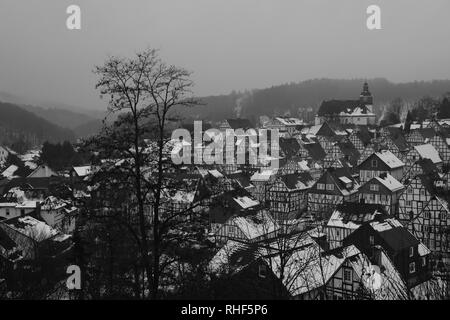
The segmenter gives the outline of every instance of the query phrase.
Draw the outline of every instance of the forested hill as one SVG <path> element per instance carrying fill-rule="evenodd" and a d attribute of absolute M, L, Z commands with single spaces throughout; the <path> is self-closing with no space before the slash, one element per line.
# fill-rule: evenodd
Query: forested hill
<path fill-rule="evenodd" d="M 0 145 L 15 145 L 19 148 L 24 148 L 38 145 L 46 141 L 54 142 L 71 141 L 75 141 L 75 135 L 71 130 L 60 127 L 30 112 L 25 110 L 18 106 L 13 104 L 0 102 Z"/>
<path fill-rule="evenodd" d="M 273 116 L 289 113 L 293 116 L 297 116 L 299 107 L 313 107 L 316 111 L 322 100 L 337 99 L 357 99 L 362 89 L 362 85 L 366 79 L 343 80 L 339 79 L 315 79 L 296 83 L 285 84 L 263 89 L 259 89 L 246 92 L 233 93 L 226 95 L 205 97 L 201 98 L 206 105 L 179 112 L 186 118 L 201 119 L 208 119 L 212 121 L 218 121 L 224 118 L 240 116 L 255 120 L 262 115 Z M 382 78 L 367 79 L 370 90 L 374 97 L 375 109 L 381 112 L 381 107 L 398 97 L 407 100 L 415 100 L 425 96 L 440 97 L 447 92 L 450 92 L 450 80 L 425 81 L 402 83 L 394 83 Z"/>

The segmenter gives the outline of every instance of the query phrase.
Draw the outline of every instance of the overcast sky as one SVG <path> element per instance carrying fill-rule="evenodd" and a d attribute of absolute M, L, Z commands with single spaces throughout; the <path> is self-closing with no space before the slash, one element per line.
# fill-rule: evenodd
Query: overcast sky
<path fill-rule="evenodd" d="M 149 46 L 159 48 L 161 56 L 168 62 L 187 68 L 194 72 L 195 90 L 200 95 L 227 93 L 234 89 L 239 90 L 265 87 L 288 82 L 324 77 L 336 78 L 383 77 L 396 82 L 450 78 L 450 0 L 445 0 L 189 0 L 0 0 L 0 90 L 24 97 L 57 101 L 85 107 L 98 107 L 103 105 L 94 87 L 95 78 L 90 71 L 110 54 L 127 55 Z M 74 3 L 81 7 L 82 31 L 69 31 L 66 27 L 66 7 Z M 382 30 L 369 31 L 366 27 L 366 9 L 371 3 L 381 6 Z"/>

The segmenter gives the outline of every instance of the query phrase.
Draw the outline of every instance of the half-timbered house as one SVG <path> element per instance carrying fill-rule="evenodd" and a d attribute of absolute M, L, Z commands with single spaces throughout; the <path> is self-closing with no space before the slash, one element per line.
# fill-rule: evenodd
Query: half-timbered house
<path fill-rule="evenodd" d="M 271 187 L 269 190 L 269 197 L 270 209 L 274 216 L 279 221 L 286 221 L 295 219 L 300 217 L 301 214 L 307 209 L 308 201 L 308 191 L 314 184 L 314 180 L 309 173 L 305 172 L 296 173 L 280 176 Z"/>
<path fill-rule="evenodd" d="M 385 210 L 388 214 L 393 216 L 396 214 L 398 207 L 398 202 L 401 195 L 404 190 L 404 185 L 388 173 L 384 173 L 379 176 L 373 178 L 367 182 L 363 184 L 359 190 L 360 196 L 360 200 L 365 203 L 370 204 L 378 204 L 383 206 Z"/>
<path fill-rule="evenodd" d="M 309 191 L 308 194 L 308 211 L 317 218 L 328 219 L 336 205 L 345 202 L 343 201 L 354 202 L 358 201 L 358 196 L 357 191 L 360 186 L 355 178 L 347 168 L 328 168 Z"/>
<path fill-rule="evenodd" d="M 411 179 L 399 201 L 399 212 L 398 219 L 420 240 L 433 252 L 433 260 L 437 262 L 443 261 L 450 262 L 450 243 L 449 238 L 450 214 L 448 200 L 448 184 L 437 174 L 428 173 L 419 175 Z"/>
<path fill-rule="evenodd" d="M 388 173 L 396 179 L 401 181 L 403 174 L 404 163 L 397 157 L 393 153 L 388 150 L 382 150 L 371 155 L 358 166 L 359 172 L 360 182 L 366 182 L 370 180 L 375 177 L 379 176 L 384 173 Z"/>

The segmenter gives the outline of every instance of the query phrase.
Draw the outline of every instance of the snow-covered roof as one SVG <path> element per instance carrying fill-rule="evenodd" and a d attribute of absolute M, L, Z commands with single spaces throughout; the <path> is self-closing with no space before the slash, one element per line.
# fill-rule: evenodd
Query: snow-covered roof
<path fill-rule="evenodd" d="M 170 198 L 174 201 L 185 203 L 191 203 L 194 201 L 195 195 L 196 192 L 194 191 L 189 192 L 181 190 L 179 190 Z"/>
<path fill-rule="evenodd" d="M 429 159 L 435 164 L 442 163 L 442 159 L 441 159 L 437 150 L 430 144 L 426 144 L 422 145 L 414 146 L 415 150 L 418 152 L 421 157 L 422 158 Z"/>
<path fill-rule="evenodd" d="M 308 134 L 314 136 L 316 136 L 320 129 L 321 129 L 322 125 L 314 125 L 314 126 L 303 128 L 301 131 L 302 134 Z"/>
<path fill-rule="evenodd" d="M 273 219 L 266 211 L 260 211 L 254 216 L 236 217 L 232 218 L 231 224 L 232 222 L 240 229 L 247 239 L 252 240 L 274 232 L 279 228 L 278 224 Z"/>
<path fill-rule="evenodd" d="M 214 169 L 212 170 L 208 170 L 208 171 L 213 177 L 217 178 L 221 178 L 223 177 L 222 172 L 221 174 L 218 170 Z"/>
<path fill-rule="evenodd" d="M 13 176 L 14 174 L 18 169 L 19 168 L 15 165 L 11 165 L 3 171 L 1 175 L 6 178 L 9 178 Z"/>
<path fill-rule="evenodd" d="M 379 152 L 377 152 L 375 153 L 377 157 L 381 160 L 392 169 L 403 167 L 405 164 L 389 150 L 383 150 Z"/>
<path fill-rule="evenodd" d="M 305 171 L 309 171 L 310 169 L 308 165 L 308 162 L 305 160 L 301 160 L 303 161 L 298 162 L 298 164 L 301 170 Z"/>
<path fill-rule="evenodd" d="M 372 296 L 373 300 L 401 300 L 408 299 L 407 288 L 400 274 L 384 251 L 380 249 L 380 264 L 384 267 L 384 271 L 382 273 L 378 265 L 372 265 L 367 256 L 363 254 L 357 255 L 348 260 L 352 268 L 364 287 Z M 374 284 L 378 281 L 378 287 Z"/>
<path fill-rule="evenodd" d="M 32 170 L 36 169 L 38 165 L 35 162 L 31 161 L 26 161 L 25 160 L 24 165 L 27 167 Z"/>
<path fill-rule="evenodd" d="M 38 220 L 30 216 L 24 216 L 17 219 L 12 220 L 8 220 L 3 223 L 6 223 L 12 228 L 16 230 L 37 241 L 42 241 L 57 235 L 59 232 L 55 229 L 51 227 L 44 222 Z"/>
<path fill-rule="evenodd" d="M 421 242 L 418 246 L 418 252 L 419 256 L 421 256 L 422 257 L 427 255 L 431 253 L 430 249 L 429 249 Z"/>
<path fill-rule="evenodd" d="M 384 175 L 386 176 L 379 176 L 374 178 L 387 188 L 392 192 L 394 192 L 400 190 L 404 188 L 404 185 L 392 176 L 389 174 Z"/>
<path fill-rule="evenodd" d="M 349 229 L 355 230 L 359 228 L 361 224 L 357 224 L 350 220 L 344 221 L 344 220 L 340 211 L 339 210 L 335 210 L 332 214 L 330 218 L 327 223 L 327 227 L 333 227 Z"/>
<path fill-rule="evenodd" d="M 382 232 L 390 230 L 394 228 L 400 227 L 404 227 L 403 226 L 398 220 L 394 219 L 387 219 L 381 222 L 377 221 L 370 223 L 373 229 L 379 232 Z"/>
<path fill-rule="evenodd" d="M 303 125 L 306 124 L 301 120 L 297 118 L 290 118 L 276 117 L 276 119 L 284 125 L 288 126 L 292 126 Z"/>
<path fill-rule="evenodd" d="M 371 112 L 369 112 L 367 108 L 364 109 L 360 107 L 357 107 L 352 110 L 352 108 L 348 108 L 347 110 L 343 111 L 340 112 L 340 115 L 343 116 L 357 116 L 361 117 L 366 116 L 375 116 L 375 114 Z"/>
<path fill-rule="evenodd" d="M 260 204 L 259 201 L 255 200 L 252 199 L 246 196 L 241 196 L 243 197 L 234 197 L 233 200 L 240 205 L 243 209 L 247 209 L 258 205 Z"/>
<path fill-rule="evenodd" d="M 41 209 L 44 210 L 55 210 L 68 206 L 68 203 L 65 201 L 58 198 L 54 196 L 50 196 L 46 198 L 41 206 Z"/>
<path fill-rule="evenodd" d="M 323 251 L 317 243 L 312 240 L 311 241 L 295 251 L 289 256 L 289 260 L 285 264 L 283 268 L 280 263 L 280 255 L 264 258 L 278 278 L 282 269 L 284 273 L 283 283 L 293 297 L 307 293 L 321 287 L 330 281 L 332 277 L 342 265 L 345 260 L 350 257 L 361 253 L 356 247 L 351 246 L 345 249 L 343 254 L 338 256 L 331 254 L 323 255 Z"/>
<path fill-rule="evenodd" d="M 92 166 L 76 166 L 78 167 L 73 167 L 74 170 L 79 177 L 83 177 L 86 176 L 91 173 L 92 168 L 90 167 Z"/>
<path fill-rule="evenodd" d="M 271 180 L 269 179 L 275 175 L 276 175 L 277 171 L 276 169 L 268 169 L 264 170 L 259 171 L 261 172 L 256 172 L 251 176 L 250 180 L 253 181 L 266 181 Z"/>
<path fill-rule="evenodd" d="M 351 182 L 353 181 L 348 178 L 344 176 L 342 176 L 338 178 L 344 183 L 347 184 L 353 183 Z"/>

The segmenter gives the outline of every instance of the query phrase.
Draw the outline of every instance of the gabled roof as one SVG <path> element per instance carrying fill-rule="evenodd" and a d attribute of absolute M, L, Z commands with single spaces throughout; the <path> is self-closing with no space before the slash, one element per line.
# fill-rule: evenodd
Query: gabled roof
<path fill-rule="evenodd" d="M 314 180 L 309 173 L 305 172 L 300 172 L 302 173 L 296 173 L 284 175 L 280 177 L 280 179 L 285 185 L 289 190 L 305 190 L 310 188 L 314 185 L 315 181 Z"/>
<path fill-rule="evenodd" d="M 275 119 L 277 120 L 284 125 L 289 126 L 298 126 L 305 125 L 305 123 L 304 121 L 297 118 L 283 117 L 276 117 Z"/>
<path fill-rule="evenodd" d="M 356 134 L 361 140 L 364 144 L 365 145 L 369 144 L 371 142 L 372 136 L 370 132 L 366 126 L 359 126 Z"/>
<path fill-rule="evenodd" d="M 248 240 L 252 240 L 274 232 L 280 228 L 276 222 L 268 212 L 264 210 L 262 210 L 255 213 L 257 214 L 244 216 L 239 216 L 232 218 L 231 222 L 238 226 L 238 227 Z"/>
<path fill-rule="evenodd" d="M 402 167 L 405 165 L 402 161 L 395 156 L 391 151 L 387 150 L 382 150 L 374 154 L 390 168 L 393 169 L 397 168 Z"/>
<path fill-rule="evenodd" d="M 328 168 L 320 178 L 317 183 L 324 183 L 324 179 L 331 178 L 331 179 L 337 187 L 339 192 L 343 195 L 348 195 L 357 192 L 359 185 L 352 175 L 348 168 L 344 167 L 340 168 Z M 352 183 L 344 182 L 344 177 L 351 181 Z M 316 183 L 316 189 L 317 185 Z"/>
<path fill-rule="evenodd" d="M 309 155 L 313 160 L 317 161 L 321 161 L 325 158 L 327 154 L 319 143 L 308 143 L 303 145 L 303 147 L 307 150 Z"/>
<path fill-rule="evenodd" d="M 80 177 L 84 177 L 91 173 L 92 169 L 92 167 L 90 166 L 75 166 L 77 167 L 73 167 L 73 169 L 78 176 Z"/>
<path fill-rule="evenodd" d="M 429 127 L 427 128 L 418 129 L 418 131 L 424 139 L 428 139 L 433 138 L 436 134 L 437 136 L 436 130 L 435 132 L 434 128 Z"/>
<path fill-rule="evenodd" d="M 355 229 L 359 228 L 362 224 L 367 223 L 374 221 L 377 217 L 381 217 L 385 215 L 385 212 L 382 206 L 377 204 L 371 204 L 355 203 L 345 202 L 345 203 L 337 205 L 327 224 L 327 227 L 337 227 L 351 229 Z"/>
<path fill-rule="evenodd" d="M 324 116 L 337 115 L 341 113 L 341 112 L 352 113 L 354 109 L 358 108 L 367 109 L 367 107 L 359 100 L 330 100 L 328 101 L 323 101 L 320 107 L 319 106 L 318 116 Z"/>
<path fill-rule="evenodd" d="M 234 119 L 227 119 L 227 121 L 231 128 L 235 130 L 238 129 L 245 129 L 254 128 L 254 127 L 251 122 L 247 119 L 241 118 L 238 118 Z"/>
<path fill-rule="evenodd" d="M 430 144 L 426 144 L 422 145 L 414 146 L 414 148 L 419 154 L 421 158 L 424 158 L 429 159 L 435 164 L 442 163 L 442 159 L 441 159 L 437 150 Z"/>
<path fill-rule="evenodd" d="M 277 174 L 277 170 L 275 169 L 263 169 L 260 171 L 256 172 L 251 176 L 250 181 L 267 181 L 269 180 Z"/>
<path fill-rule="evenodd" d="M 427 158 L 422 158 L 417 161 L 416 160 L 416 165 L 419 165 L 422 169 L 423 173 L 428 175 L 437 177 L 439 171 L 437 167 L 433 162 L 433 161 Z"/>
<path fill-rule="evenodd" d="M 342 153 L 343 153 L 350 162 L 352 165 L 356 165 L 357 162 L 360 156 L 359 152 L 354 145 L 350 142 L 338 142 L 337 144 Z"/>
<path fill-rule="evenodd" d="M 403 152 L 408 150 L 409 149 L 409 145 L 404 135 L 402 130 L 400 128 L 392 127 L 387 127 L 387 132 L 388 130 L 390 140 L 396 145 L 400 152 Z"/>
<path fill-rule="evenodd" d="M 394 219 L 387 219 L 381 222 L 374 222 L 370 223 L 371 226 L 379 235 L 386 243 L 389 247 L 395 251 L 399 251 L 417 245 L 421 242 L 405 228 L 398 220 Z"/>
<path fill-rule="evenodd" d="M 283 156 L 290 157 L 296 155 L 299 151 L 301 147 L 297 139 L 293 138 L 280 138 L 279 140 L 280 152 L 281 150 Z"/>
<path fill-rule="evenodd" d="M 392 176 L 389 174 L 385 174 L 377 177 L 372 178 L 377 181 L 387 188 L 389 191 L 394 192 L 404 189 L 404 185 Z M 371 181 L 367 182 L 370 183 L 370 182 Z"/>

